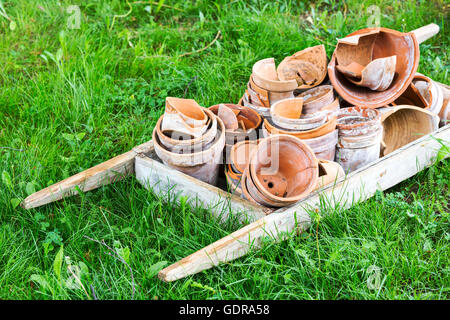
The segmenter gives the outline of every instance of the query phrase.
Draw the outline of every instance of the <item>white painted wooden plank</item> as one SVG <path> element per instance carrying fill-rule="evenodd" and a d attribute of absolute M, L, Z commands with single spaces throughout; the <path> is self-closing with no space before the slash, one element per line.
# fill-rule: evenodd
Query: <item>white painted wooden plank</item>
<path fill-rule="evenodd" d="M 378 190 L 385 190 L 416 174 L 433 163 L 441 145 L 436 139 L 441 139 L 448 144 L 450 140 L 450 124 L 435 132 L 410 143 L 373 163 L 366 166 L 339 180 L 336 184 L 326 187 L 302 201 L 290 207 L 281 209 L 248 225 L 160 271 L 159 278 L 165 281 L 173 281 L 202 271 L 217 265 L 222 262 L 227 262 L 245 255 L 251 247 L 256 248 L 260 247 L 263 237 L 270 236 L 278 241 L 283 239 L 282 235 L 290 232 L 297 228 L 304 229 L 309 226 L 310 220 L 308 210 L 319 210 L 319 203 L 323 201 L 332 207 L 347 208 L 358 202 L 369 198 Z"/>
<path fill-rule="evenodd" d="M 136 156 L 135 165 L 135 170 L 136 178 L 148 189 L 153 191 L 167 200 L 169 193 L 175 195 L 180 194 L 188 197 L 188 202 L 192 207 L 198 205 L 209 209 L 217 216 L 225 220 L 231 215 L 238 216 L 241 221 L 254 221 L 264 216 L 272 210 L 251 203 L 227 192 L 171 168 L 142 154 Z"/>

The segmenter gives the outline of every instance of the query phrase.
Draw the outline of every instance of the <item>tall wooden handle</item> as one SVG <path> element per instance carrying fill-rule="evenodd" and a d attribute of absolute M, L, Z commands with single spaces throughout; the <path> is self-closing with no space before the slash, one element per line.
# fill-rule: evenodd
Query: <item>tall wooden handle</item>
<path fill-rule="evenodd" d="M 434 23 L 432 23 L 412 31 L 415 35 L 419 44 L 425 41 L 434 36 L 438 33 L 440 29 L 438 25 Z"/>

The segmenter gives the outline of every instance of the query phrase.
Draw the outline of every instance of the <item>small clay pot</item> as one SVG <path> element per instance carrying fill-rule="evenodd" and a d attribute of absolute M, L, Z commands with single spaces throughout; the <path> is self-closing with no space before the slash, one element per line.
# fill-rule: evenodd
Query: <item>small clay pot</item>
<path fill-rule="evenodd" d="M 323 159 L 319 159 L 319 176 L 317 185 L 315 190 L 317 190 L 332 183 L 334 183 L 341 177 L 345 176 L 345 173 L 342 167 L 337 163 L 332 161 L 328 161 Z"/>
<path fill-rule="evenodd" d="M 225 144 L 225 127 L 221 119 L 213 115 L 215 117 L 218 124 L 218 130 L 215 139 L 201 151 L 192 153 L 182 154 L 177 154 L 166 149 L 161 143 L 157 134 L 157 130 L 153 130 L 153 135 L 152 137 L 156 153 L 163 163 L 177 170 L 210 184 L 215 185 L 217 181 L 219 166 L 222 162 L 222 155 Z"/>
<path fill-rule="evenodd" d="M 188 136 L 172 132 L 172 136 L 169 136 L 161 131 L 161 124 L 165 115 L 163 114 L 159 119 L 155 127 L 159 139 L 162 145 L 170 151 L 177 153 L 183 153 L 192 152 L 192 150 L 197 150 L 204 147 L 212 141 L 216 137 L 217 129 L 217 122 L 216 118 L 211 111 L 205 108 L 205 112 L 210 120 L 208 128 L 203 135 L 197 138 L 192 138 L 192 136 Z M 174 135 L 180 139 L 173 139 L 172 137 Z"/>
<path fill-rule="evenodd" d="M 383 134 L 382 143 L 382 157 L 415 140 L 438 129 L 439 123 L 439 117 L 431 112 L 415 106 L 401 105 L 402 106 L 391 107 L 386 109 L 382 116 Z"/>
<path fill-rule="evenodd" d="M 303 115 L 312 114 L 319 112 L 323 108 L 328 106 L 334 102 L 334 96 L 333 87 L 330 85 L 323 85 L 308 90 L 298 95 L 297 94 L 297 98 L 303 98 L 303 112 L 302 110 Z"/>
<path fill-rule="evenodd" d="M 264 119 L 263 127 L 270 135 L 279 134 L 286 134 L 294 136 L 300 139 L 310 139 L 319 137 L 328 134 L 336 129 L 337 121 L 337 116 L 329 116 L 324 118 L 326 120 L 319 120 L 323 123 L 313 129 L 303 131 L 282 129 L 277 126 L 273 123 L 271 123 L 272 119 L 268 118 Z M 315 119 L 320 119 L 319 117 Z"/>
<path fill-rule="evenodd" d="M 257 148 L 250 157 L 249 174 L 259 192 L 278 206 L 285 206 L 294 203 L 307 196 L 316 187 L 318 176 L 318 164 L 313 152 L 307 145 L 298 138 L 288 135 L 274 135 L 260 141 Z"/>
<path fill-rule="evenodd" d="M 403 33 L 385 28 L 367 28 L 352 33 L 345 38 L 340 39 L 328 66 L 328 74 L 331 82 L 334 88 L 340 96 L 351 104 L 359 106 L 363 105 L 371 108 L 375 108 L 387 105 L 397 99 L 407 88 L 411 82 L 418 67 L 420 53 L 418 42 L 414 33 Z M 343 73 L 338 70 L 337 65 L 348 66 L 353 62 L 357 62 L 359 65 L 366 66 L 371 62 L 377 59 L 392 57 L 396 55 L 395 71 L 395 75 L 388 88 L 382 91 L 377 91 L 367 88 L 359 86 L 349 80 L 348 74 Z M 391 68 L 393 64 L 388 64 Z"/>
<path fill-rule="evenodd" d="M 232 167 L 237 172 L 242 173 L 248 165 L 250 158 L 251 153 L 257 148 L 258 141 L 246 140 L 248 141 L 243 141 L 236 144 L 231 148 L 230 158 Z"/>
<path fill-rule="evenodd" d="M 296 80 L 299 89 L 307 89 L 321 84 L 325 78 L 327 73 L 327 57 L 324 45 L 319 45 L 313 47 L 307 48 L 298 52 L 291 56 L 286 57 L 280 64 L 277 69 L 277 75 L 280 80 Z"/>

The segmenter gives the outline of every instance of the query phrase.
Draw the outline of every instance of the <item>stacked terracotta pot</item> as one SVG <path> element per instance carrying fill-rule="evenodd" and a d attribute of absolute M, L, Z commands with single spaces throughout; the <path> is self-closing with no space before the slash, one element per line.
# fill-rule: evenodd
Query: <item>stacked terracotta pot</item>
<path fill-rule="evenodd" d="M 264 139 L 261 139 L 250 155 L 247 163 L 242 174 L 240 184 L 243 198 L 255 203 L 268 207 L 283 207 L 294 203 L 308 196 L 317 186 L 319 172 L 318 165 L 318 161 L 312 151 L 306 144 L 296 137 L 288 135 L 274 135 Z"/>
<path fill-rule="evenodd" d="M 222 162 L 222 154 L 225 143 L 225 126 L 222 120 L 216 116 L 209 110 L 201 107 L 193 99 L 184 99 L 167 97 L 165 113 L 159 119 L 153 132 L 153 140 L 155 151 L 164 164 L 207 183 L 214 185 L 216 184 L 219 170 L 219 166 Z"/>
<path fill-rule="evenodd" d="M 265 118 L 263 126 L 263 134 L 267 136 L 275 134 L 286 134 L 294 136 L 305 142 L 314 152 L 318 158 L 333 161 L 335 156 L 335 150 L 338 137 L 338 133 L 336 129 L 337 119 L 337 113 L 339 109 L 339 100 L 335 98 L 332 86 L 328 85 L 322 85 L 306 91 L 294 98 L 281 100 L 272 105 L 270 113 L 271 117 Z"/>
<path fill-rule="evenodd" d="M 343 168 L 347 173 L 354 171 L 379 158 L 380 154 L 380 146 L 383 130 L 380 113 L 377 109 L 373 109 L 366 107 L 351 107 L 349 108 L 344 108 L 339 111 L 337 127 L 339 131 L 339 136 L 336 154 L 336 160 Z"/>
<path fill-rule="evenodd" d="M 255 63 L 247 87 L 246 91 L 239 104 L 253 108 L 263 116 L 270 116 L 270 107 L 278 101 L 285 99 L 294 97 L 294 90 L 311 88 L 320 84 L 326 76 L 327 56 L 323 45 L 319 45 L 298 52 L 291 56 L 286 57 L 276 69 L 274 58 L 269 58 L 261 60 Z"/>
<path fill-rule="evenodd" d="M 209 110 L 223 120 L 226 130 L 225 138 L 226 142 L 224 151 L 225 159 L 225 163 L 230 163 L 230 155 L 231 147 L 238 142 L 248 140 L 256 140 L 258 137 L 258 132 L 262 122 L 261 116 L 254 110 L 248 107 L 232 104 L 218 104 L 210 107 Z"/>

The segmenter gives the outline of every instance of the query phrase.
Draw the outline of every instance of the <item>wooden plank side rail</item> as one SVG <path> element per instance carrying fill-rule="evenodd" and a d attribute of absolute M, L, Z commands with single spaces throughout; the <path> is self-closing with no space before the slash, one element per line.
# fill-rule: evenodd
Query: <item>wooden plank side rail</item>
<path fill-rule="evenodd" d="M 174 281 L 210 268 L 224 262 L 228 262 L 247 254 L 251 248 L 260 248 L 263 237 L 270 236 L 276 241 L 282 240 L 284 235 L 296 229 L 303 230 L 309 226 L 310 222 L 308 210 L 318 209 L 321 200 L 325 200 L 330 207 L 337 206 L 342 209 L 348 208 L 357 202 L 368 199 L 378 190 L 385 190 L 411 177 L 420 171 L 433 164 L 436 156 L 441 147 L 440 142 L 436 139 L 441 139 L 447 144 L 450 140 L 450 124 L 431 134 L 423 137 L 356 171 L 332 185 L 323 189 L 291 207 L 281 209 L 246 226 L 160 271 L 158 277 L 165 281 Z"/>
<path fill-rule="evenodd" d="M 76 187 L 85 192 L 96 189 L 101 186 L 106 185 L 118 180 L 129 176 L 134 173 L 134 160 L 137 154 L 141 152 L 146 152 L 153 147 L 153 143 L 150 141 L 136 147 L 132 150 L 122 154 L 59 182 L 32 194 L 22 201 L 21 206 L 25 209 L 29 209 L 41 206 L 77 194 Z"/>
<path fill-rule="evenodd" d="M 242 221 L 252 222 L 265 216 L 273 210 L 271 210 L 251 203 L 214 186 L 208 184 L 169 167 L 140 153 L 135 160 L 135 175 L 139 182 L 146 188 L 165 198 L 166 201 L 171 194 L 181 194 L 188 197 L 188 201 L 192 207 L 199 205 L 210 210 L 216 217 L 220 217 L 222 221 L 227 219 L 231 215 L 237 216 Z"/>

